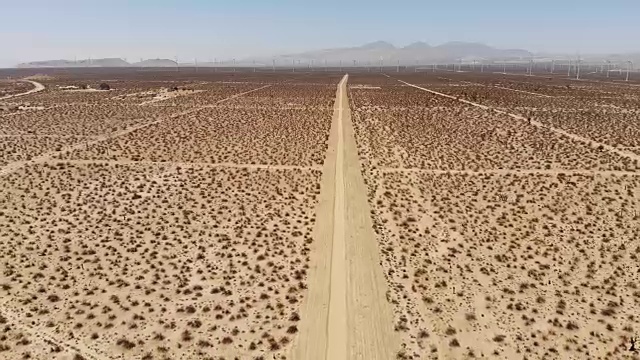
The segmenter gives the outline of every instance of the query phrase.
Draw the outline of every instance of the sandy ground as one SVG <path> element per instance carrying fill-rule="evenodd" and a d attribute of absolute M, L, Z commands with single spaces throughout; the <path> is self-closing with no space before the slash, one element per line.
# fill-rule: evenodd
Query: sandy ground
<path fill-rule="evenodd" d="M 407 322 L 400 327 L 415 333 L 414 346 L 408 346 L 407 356 L 451 359 L 481 357 L 505 359 L 554 357 L 580 359 L 616 352 L 615 358 L 621 358 L 639 323 L 633 309 L 637 304 L 635 240 L 640 219 L 634 211 L 638 206 L 638 177 L 586 175 L 514 175 L 506 177 L 502 174 L 452 175 L 395 172 L 380 175 L 373 201 L 378 204 L 377 221 L 391 279 L 396 285 L 398 302 Z M 608 193 L 624 194 L 630 191 L 636 199 L 630 202 L 621 196 L 603 208 Z"/>
<path fill-rule="evenodd" d="M 637 280 L 640 226 L 640 186 L 634 147 L 617 148 L 570 131 L 527 119 L 520 115 L 450 94 L 446 85 L 432 91 L 427 84 L 411 86 L 415 93 L 389 82 L 376 94 L 353 87 L 351 92 L 359 153 L 385 276 L 394 313 L 395 328 L 403 347 L 395 356 L 401 359 L 559 359 L 639 359 L 640 355 L 628 350 L 640 326 L 640 320 L 634 310 L 640 302 Z M 599 118 L 603 128 L 616 121 L 615 115 Z M 532 95 L 513 91 L 516 96 Z"/>
<path fill-rule="evenodd" d="M 137 358 L 150 354 L 161 357 L 200 357 L 211 351 L 224 356 L 252 357 L 283 352 L 296 334 L 297 308 L 307 286 L 304 277 L 306 247 L 311 236 L 319 171 L 238 168 L 132 164 L 43 164 L 26 167 L 3 178 L 2 200 L 4 204 L 1 233 L 4 238 L 26 236 L 25 240 L 3 241 L 2 249 L 6 260 L 0 283 L 4 286 L 2 312 L 19 324 L 31 323 L 32 334 L 48 334 L 61 344 L 70 343 L 86 357 L 96 352 L 98 358 Z M 22 200 L 28 192 L 38 197 L 31 200 Z M 18 281 L 23 278 L 31 280 L 22 287 Z"/>
<path fill-rule="evenodd" d="M 144 159 L 93 159 L 87 150 L 93 146 L 143 132 L 147 128 L 210 109 L 273 86 L 268 84 L 235 92 L 227 86 L 219 93 L 228 95 L 221 99 L 215 86 L 193 107 L 136 121 L 128 121 L 118 129 L 109 128 L 114 111 L 134 116 L 142 106 L 110 104 L 107 95 L 93 104 L 82 105 L 74 101 L 89 96 L 84 93 L 64 95 L 75 104 L 36 117 L 11 117 L 0 122 L 0 144 L 4 150 L 0 171 L 0 245 L 3 263 L 0 279 L 0 321 L 3 331 L 0 337 L 0 357 L 10 359 L 131 359 L 227 358 L 276 359 L 287 358 L 302 322 L 313 322 L 313 315 L 306 319 L 299 309 L 307 294 L 309 260 L 322 167 L 316 163 L 283 164 L 284 152 L 275 152 L 267 163 L 171 161 L 156 161 Z M 306 136 L 303 130 L 321 131 L 331 120 L 330 111 L 303 127 L 294 128 L 296 117 L 289 117 L 292 133 L 289 151 L 309 159 L 327 150 L 314 144 L 327 142 Z M 263 118 L 255 122 L 250 137 L 255 139 L 281 125 L 279 117 L 263 116 L 279 108 L 279 104 L 260 99 Z M 183 143 L 184 156 L 192 161 L 200 151 L 196 143 Z M 259 152 L 270 148 L 264 143 L 244 144 L 238 152 Z M 64 127 L 82 128 L 88 136 L 70 135 Z M 158 148 L 155 153 L 164 158 L 171 149 Z M 83 155 L 70 159 L 59 158 L 75 151 Z M 72 114 L 87 114 L 75 121 Z M 187 132 L 188 119 L 180 124 Z M 192 133 L 199 128 L 191 122 Z M 296 92 L 287 92 L 294 101 Z M 316 98 L 324 91 L 320 86 Z"/>
<path fill-rule="evenodd" d="M 455 97 L 439 92 L 431 90 L 400 80 L 398 80 L 406 85 L 414 87 L 440 96 L 458 100 L 459 101 L 486 110 L 492 110 L 497 113 L 506 115 L 518 120 L 527 121 L 532 125 L 543 128 L 547 128 L 552 131 L 583 143 L 603 147 L 609 151 L 636 161 L 640 160 L 640 156 L 636 154 L 618 149 L 612 146 L 594 141 L 558 128 L 544 124 L 535 120 L 530 120 L 520 115 L 511 113 L 488 106 L 460 98 L 456 99 Z"/>
<path fill-rule="evenodd" d="M 44 92 L 25 96 L 25 101 L 57 107 L 0 118 L 0 358 L 13 359 L 477 359 L 640 359 L 628 350 L 630 338 L 640 330 L 638 267 L 640 227 L 639 145 L 630 122 L 639 95 L 600 84 L 576 89 L 527 81 L 491 88 L 467 73 L 450 76 L 473 85 L 455 86 L 433 76 L 399 77 L 402 81 L 374 74 L 353 74 L 341 78 L 327 75 L 296 74 L 297 78 L 252 78 L 244 73 L 229 84 L 201 83 L 200 92 L 143 105 L 125 95 L 158 88 L 156 83 L 119 82 L 122 101 L 113 100 L 113 94 Z M 530 121 L 520 110 L 545 112 Z"/>
<path fill-rule="evenodd" d="M 527 91 L 516 89 L 501 86 L 493 85 L 487 85 L 474 82 L 464 81 L 460 81 L 461 83 L 468 84 L 484 86 L 492 87 L 501 89 L 529 94 L 536 96 L 544 97 L 549 98 L 553 98 L 553 96 L 529 91 Z M 455 80 L 448 78 L 441 78 L 451 81 L 455 81 Z"/>
<path fill-rule="evenodd" d="M 124 136 L 128 134 L 179 116 L 183 116 L 202 109 L 202 107 L 198 107 L 172 114 L 168 116 L 161 117 L 160 119 L 148 122 L 140 122 L 136 125 L 130 126 L 115 132 L 93 137 L 89 140 L 58 148 L 53 151 L 47 152 L 24 161 L 18 161 L 10 163 L 6 166 L 0 169 L 0 176 L 14 172 L 26 165 L 38 163 L 47 161 L 55 157 L 59 157 L 67 153 L 83 149 L 85 150 L 91 146 L 98 144 L 104 141 L 110 140 Z M 270 85 L 266 85 L 252 90 L 230 96 L 216 102 L 218 104 L 262 89 Z"/>
<path fill-rule="evenodd" d="M 159 92 L 150 100 L 142 102 L 140 105 L 147 105 L 156 103 L 171 99 L 174 99 L 181 96 L 185 96 L 202 92 L 202 90 L 181 90 L 173 91 L 169 92 L 168 90 L 164 90 Z"/>

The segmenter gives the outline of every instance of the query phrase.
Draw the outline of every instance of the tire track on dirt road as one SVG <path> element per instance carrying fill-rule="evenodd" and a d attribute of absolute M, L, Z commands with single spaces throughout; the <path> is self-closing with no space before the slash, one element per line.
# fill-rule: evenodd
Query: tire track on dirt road
<path fill-rule="evenodd" d="M 323 169 L 314 238 L 309 279 L 309 293 L 301 310 L 303 320 L 299 334 L 292 350 L 292 359 L 304 360 L 378 359 L 382 360 L 393 359 L 399 343 L 393 329 L 393 315 L 391 307 L 386 298 L 387 285 L 380 262 L 379 252 L 372 224 L 365 183 L 361 172 L 347 95 L 347 74 L 338 85 L 328 148 Z"/>

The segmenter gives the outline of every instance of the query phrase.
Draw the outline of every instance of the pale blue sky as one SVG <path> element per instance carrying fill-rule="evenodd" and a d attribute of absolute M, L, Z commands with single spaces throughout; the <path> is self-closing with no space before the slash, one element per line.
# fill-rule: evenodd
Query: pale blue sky
<path fill-rule="evenodd" d="M 189 0 L 130 0 L 0 0 L 0 66 L 10 66 L 23 61 L 79 57 L 123 57 L 130 61 L 153 57 L 172 58 L 178 54 L 179 59 L 239 58 L 256 55 L 269 55 L 330 47 L 355 46 L 378 40 L 385 40 L 401 46 L 419 40 L 435 45 L 449 41 L 476 41 L 503 48 L 523 48 L 533 51 L 577 53 L 640 51 L 640 1 L 543 0 L 522 2 L 513 0 L 479 1 L 456 0 L 446 1 L 392 1 L 330 0 L 309 2 L 282 0 L 243 1 Z"/>

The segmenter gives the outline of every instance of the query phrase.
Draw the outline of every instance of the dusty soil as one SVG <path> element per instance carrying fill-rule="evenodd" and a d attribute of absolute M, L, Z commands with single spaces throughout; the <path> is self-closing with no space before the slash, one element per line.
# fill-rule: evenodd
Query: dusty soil
<path fill-rule="evenodd" d="M 614 108 L 599 118 L 598 130 L 589 130 L 589 121 L 567 123 L 551 115 L 549 121 L 536 117 L 531 121 L 517 109 L 526 104 L 548 109 L 549 115 L 577 107 L 591 109 L 605 102 L 598 87 L 571 99 L 572 90 L 555 85 L 553 96 L 565 96 L 562 105 L 554 98 L 478 85 L 473 92 L 438 78 L 423 75 L 401 76 L 402 83 L 391 75 L 384 79 L 353 75 L 353 83 L 381 84 L 379 92 L 351 88 L 357 139 L 385 275 L 391 291 L 389 297 L 394 306 L 396 332 L 400 333 L 404 349 L 397 354 L 398 358 L 458 359 L 469 358 L 523 359 L 528 358 L 607 359 L 639 358 L 628 350 L 640 327 L 635 309 L 640 303 L 637 279 L 639 248 L 636 240 L 640 234 L 640 181 L 634 148 L 615 147 L 605 138 L 597 138 L 595 131 L 615 133 L 626 144 L 635 145 L 631 132 L 615 130 L 621 113 L 640 102 L 640 94 L 625 88 L 609 89 L 627 95 L 623 108 Z M 494 79 L 457 74 L 458 80 L 493 83 Z M 530 80 L 531 87 L 521 87 L 546 94 L 550 86 Z"/>
<path fill-rule="evenodd" d="M 280 110 L 280 103 L 262 100 L 257 110 L 237 110 L 238 121 L 250 120 L 241 114 L 252 114 L 251 122 L 237 129 L 237 140 L 222 138 L 226 115 L 235 111 L 232 103 L 225 112 L 224 104 L 278 84 L 249 85 L 204 84 L 201 92 L 164 101 L 182 101 L 194 105 L 156 106 L 117 102 L 113 94 L 52 91 L 27 96 L 36 104 L 57 104 L 51 108 L 0 119 L 0 138 L 3 155 L 0 170 L 0 232 L 3 270 L 0 276 L 0 312 L 4 330 L 0 342 L 1 357 L 114 359 L 119 357 L 152 359 L 209 358 L 213 354 L 227 358 L 283 358 L 290 352 L 302 321 L 314 322 L 312 315 L 302 316 L 300 309 L 310 285 L 307 280 L 320 185 L 321 168 L 332 114 L 327 104 L 305 107 L 315 88 L 322 95 L 330 85 L 314 86 L 299 99 L 290 91 L 285 100 L 298 104 L 299 109 Z M 101 158 L 92 150 L 140 134 L 142 141 L 125 141 L 127 152 L 146 155 Z M 215 163 L 209 162 L 198 142 L 178 139 L 192 136 L 216 123 L 221 127 L 204 134 L 214 145 Z M 182 157 L 171 154 L 170 142 L 181 142 Z M 165 145 L 151 150 L 145 149 L 162 137 Z M 278 140 L 288 151 L 272 146 Z"/>
<path fill-rule="evenodd" d="M 0 358 L 73 359 L 474 359 L 640 359 L 627 349 L 639 330 L 640 183 L 637 111 L 640 106 L 639 89 L 625 84 L 465 72 L 335 74 L 331 73 L 176 72 L 93 69 L 90 73 L 74 70 L 39 80 L 47 88 L 6 103 L 29 105 L 0 117 Z M 106 82 L 114 89 L 108 92 L 68 92 L 57 87 Z M 176 87 L 194 90 L 156 98 L 163 90 Z M 4 75 L 24 78 L 26 70 Z"/>

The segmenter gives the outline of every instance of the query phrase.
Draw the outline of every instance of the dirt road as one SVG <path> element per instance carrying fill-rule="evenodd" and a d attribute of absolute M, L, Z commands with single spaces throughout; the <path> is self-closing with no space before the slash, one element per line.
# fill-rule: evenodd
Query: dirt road
<path fill-rule="evenodd" d="M 379 252 L 371 220 L 365 184 L 361 172 L 347 95 L 347 75 L 338 86 L 328 149 L 324 164 L 319 203 L 317 209 L 317 218 L 309 279 L 310 289 L 302 309 L 302 322 L 299 336 L 292 350 L 292 359 L 340 360 L 345 359 L 393 359 L 400 346 L 393 329 L 393 315 L 391 307 L 386 298 L 387 285 L 380 264 Z"/>
<path fill-rule="evenodd" d="M 496 169 L 474 170 L 450 170 L 432 169 L 410 168 L 393 168 L 383 167 L 376 170 L 382 173 L 400 173 L 404 172 L 411 173 L 438 174 L 440 175 L 455 174 L 478 175 L 497 174 L 506 175 L 510 174 L 517 175 L 559 175 L 557 174 L 572 175 L 599 176 L 640 176 L 640 172 L 604 170 L 580 170 L 558 169 Z"/>
<path fill-rule="evenodd" d="M 39 92 L 45 89 L 45 86 L 38 82 L 30 80 L 20 80 L 18 81 L 28 82 L 35 86 L 34 87 L 34 88 L 28 91 L 22 93 L 4 96 L 5 97 L 0 97 L 0 100 L 4 100 L 17 97 L 28 95 L 30 94 Z"/>
<path fill-rule="evenodd" d="M 51 164 L 87 165 L 165 165 L 186 168 L 227 168 L 250 169 L 254 170 L 258 169 L 271 170 L 289 170 L 312 171 L 320 171 L 323 169 L 319 166 L 278 165 L 278 164 L 227 163 L 187 162 L 163 161 L 126 160 L 55 160 L 47 160 L 46 163 Z"/>

